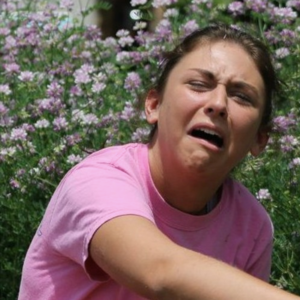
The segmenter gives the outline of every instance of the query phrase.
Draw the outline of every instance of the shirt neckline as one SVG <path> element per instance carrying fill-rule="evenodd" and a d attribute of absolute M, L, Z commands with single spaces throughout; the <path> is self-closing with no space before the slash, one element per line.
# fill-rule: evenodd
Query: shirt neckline
<path fill-rule="evenodd" d="M 223 184 L 223 188 L 222 192 L 221 197 L 218 204 L 214 208 L 214 209 L 207 214 L 203 215 L 192 215 L 181 211 L 173 207 L 166 202 L 160 194 L 153 182 L 150 170 L 149 161 L 149 145 L 144 148 L 142 161 L 143 163 L 144 174 L 146 181 L 146 187 L 148 191 L 150 201 L 154 215 L 157 218 L 162 222 L 171 227 L 185 231 L 194 231 L 209 226 L 213 222 L 215 222 L 218 216 L 223 209 L 226 202 L 227 186 L 226 181 L 230 179 L 226 179 Z"/>

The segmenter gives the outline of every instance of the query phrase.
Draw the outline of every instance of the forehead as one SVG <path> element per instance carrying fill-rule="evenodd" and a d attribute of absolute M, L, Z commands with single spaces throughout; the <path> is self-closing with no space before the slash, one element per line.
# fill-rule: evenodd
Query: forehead
<path fill-rule="evenodd" d="M 216 70 L 224 68 L 230 70 L 228 69 L 239 67 L 236 69 L 240 69 L 243 72 L 250 68 L 252 72 L 255 71 L 259 73 L 259 71 L 254 60 L 246 50 L 241 46 L 233 42 L 227 41 L 218 41 L 216 42 L 210 42 L 202 43 L 197 46 L 191 51 L 183 56 L 181 60 L 178 63 L 178 65 L 184 68 L 193 63 L 196 68 L 196 64 L 197 64 L 211 68 L 215 68 Z M 243 64 L 239 63 L 243 62 Z"/>
<path fill-rule="evenodd" d="M 197 46 L 190 52 L 183 56 L 171 72 L 169 77 L 180 76 L 192 69 L 198 68 L 210 72 L 217 80 L 226 81 L 243 81 L 255 86 L 258 90 L 264 91 L 264 84 L 263 79 L 258 69 L 254 60 L 246 50 L 241 46 L 233 42 L 227 41 L 218 41 L 213 43 L 209 42 L 203 43 Z"/>

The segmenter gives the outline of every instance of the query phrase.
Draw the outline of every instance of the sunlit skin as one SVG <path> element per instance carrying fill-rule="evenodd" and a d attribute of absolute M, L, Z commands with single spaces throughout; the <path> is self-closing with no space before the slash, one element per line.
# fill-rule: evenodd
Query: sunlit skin
<path fill-rule="evenodd" d="M 264 149 L 268 139 L 266 131 L 261 128 L 261 122 L 265 100 L 265 93 L 263 80 L 252 58 L 238 45 L 225 41 L 202 45 L 183 57 L 170 73 L 163 95 L 159 95 L 153 90 L 148 94 L 145 107 L 148 122 L 152 124 L 157 122 L 158 129 L 151 144 L 149 155 L 151 173 L 155 184 L 161 194 L 169 204 L 183 211 L 194 214 L 200 213 L 205 205 L 214 195 L 232 169 L 250 152 L 256 156 Z M 215 133 L 221 137 L 222 147 L 205 139 L 192 136 L 191 132 L 195 128 Z"/>

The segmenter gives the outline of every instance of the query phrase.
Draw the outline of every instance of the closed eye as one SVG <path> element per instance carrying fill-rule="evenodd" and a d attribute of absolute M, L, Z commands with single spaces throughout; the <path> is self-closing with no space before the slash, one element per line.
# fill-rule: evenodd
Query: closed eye
<path fill-rule="evenodd" d="M 188 83 L 188 84 L 192 89 L 193 90 L 201 92 L 207 91 L 211 89 L 212 88 L 211 84 L 207 83 L 209 82 L 201 81 L 191 81 L 189 82 Z"/>
<path fill-rule="evenodd" d="M 248 105 L 253 105 L 253 101 L 252 97 L 251 97 L 248 95 L 244 93 L 240 92 L 232 92 L 230 96 L 243 104 Z"/>

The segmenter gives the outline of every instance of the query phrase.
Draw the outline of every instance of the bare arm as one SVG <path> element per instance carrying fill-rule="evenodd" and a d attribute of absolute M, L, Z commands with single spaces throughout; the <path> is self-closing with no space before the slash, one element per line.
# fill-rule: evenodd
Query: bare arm
<path fill-rule="evenodd" d="M 111 220 L 100 227 L 92 239 L 90 246 L 90 253 L 95 262 L 113 278 L 122 285 L 149 299 L 222 300 L 296 300 L 300 298 L 283 291 L 226 264 L 176 245 L 157 229 L 155 225 L 146 219 L 138 216 L 123 216 Z"/>

